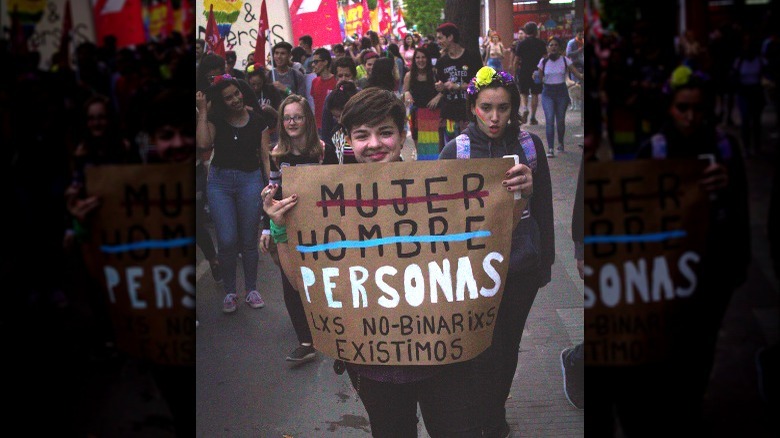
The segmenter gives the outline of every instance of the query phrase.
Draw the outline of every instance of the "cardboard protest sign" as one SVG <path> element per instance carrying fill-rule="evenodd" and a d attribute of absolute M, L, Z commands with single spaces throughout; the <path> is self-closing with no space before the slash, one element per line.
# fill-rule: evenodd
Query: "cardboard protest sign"
<path fill-rule="evenodd" d="M 298 203 L 288 214 L 287 231 L 291 253 L 303 286 L 300 292 L 316 348 L 331 357 L 358 364 L 395 365 L 427 365 L 453 363 L 473 358 L 490 345 L 508 268 L 512 226 L 513 196 L 501 186 L 504 174 L 514 163 L 509 159 L 481 159 L 359 164 L 343 166 L 304 166 L 284 168 L 283 180 L 285 194 L 298 194 Z"/>
<path fill-rule="evenodd" d="M 155 363 L 173 365 L 189 365 L 194 363 L 195 331 L 195 292 L 194 165 L 190 163 L 174 164 L 98 166 L 87 169 L 86 176 L 88 194 L 100 196 L 101 204 L 90 221 L 90 238 L 87 247 L 91 271 L 102 278 L 119 349 L 132 356 L 147 359 Z"/>
<path fill-rule="evenodd" d="M 247 66 L 246 62 L 248 54 L 254 51 L 261 14 L 262 1 L 222 0 L 195 1 L 196 13 L 196 38 L 205 39 L 207 23 L 210 6 L 214 5 L 214 13 L 221 36 L 224 37 L 226 50 L 235 50 L 237 55 L 237 62 L 235 68 L 244 71 Z M 271 54 L 271 48 L 279 42 L 286 41 L 294 46 L 298 43 L 293 38 L 293 34 L 288 3 L 286 0 L 266 0 L 266 6 L 268 14 L 268 33 L 267 37 L 268 45 L 265 49 L 265 54 Z M 266 61 L 257 59 L 256 63 Z M 314 45 L 319 45 L 316 40 Z"/>
<path fill-rule="evenodd" d="M 585 359 L 587 365 L 629 365 L 647 363 L 663 359 L 669 346 L 671 324 L 695 292 L 709 221 L 709 199 L 698 182 L 707 163 L 702 160 L 640 160 L 621 162 L 587 163 L 585 167 L 585 298 Z"/>

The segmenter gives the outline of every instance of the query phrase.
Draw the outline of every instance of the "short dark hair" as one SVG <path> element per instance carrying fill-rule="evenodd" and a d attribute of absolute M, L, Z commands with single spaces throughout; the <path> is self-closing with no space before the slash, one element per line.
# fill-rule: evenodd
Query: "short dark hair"
<path fill-rule="evenodd" d="M 293 62 L 297 62 L 302 63 L 307 54 L 304 48 L 299 46 L 295 46 L 291 51 L 291 58 Z"/>
<path fill-rule="evenodd" d="M 459 30 L 457 26 L 453 23 L 449 22 L 445 22 L 436 28 L 436 32 L 440 32 L 446 38 L 453 35 L 453 42 L 459 43 Z"/>
<path fill-rule="evenodd" d="M 535 36 L 537 33 L 538 27 L 536 23 L 532 21 L 527 23 L 526 23 L 523 28 L 524 31 L 526 35 Z"/>
<path fill-rule="evenodd" d="M 331 70 L 334 75 L 337 71 L 336 69 L 340 67 L 343 68 L 349 68 L 352 74 L 353 78 L 357 78 L 357 71 L 355 63 L 351 56 L 345 56 L 335 60 L 331 66 Z"/>
<path fill-rule="evenodd" d="M 406 117 L 406 111 L 403 103 L 393 92 L 376 87 L 368 87 L 351 97 L 345 105 L 341 117 L 340 123 L 345 128 L 347 133 L 351 134 L 352 129 L 360 125 L 375 126 L 387 117 L 390 116 L 398 128 L 399 132 L 404 132 Z"/>
<path fill-rule="evenodd" d="M 341 53 L 345 53 L 345 48 L 343 44 L 340 43 L 338 44 L 333 45 L 332 50 L 334 54 Z"/>
<path fill-rule="evenodd" d="M 340 110 L 344 108 L 348 100 L 358 92 L 356 85 L 351 81 L 339 81 L 335 86 L 329 96 L 328 103 L 329 104 L 328 109 L 336 109 Z"/>
<path fill-rule="evenodd" d="M 225 52 L 225 58 L 226 62 L 230 62 L 235 61 L 237 60 L 237 56 L 235 51 L 231 50 L 229 50 Z"/>
<path fill-rule="evenodd" d="M 378 57 L 378 55 L 376 52 L 369 50 L 365 50 L 360 56 L 361 63 L 365 64 L 367 60 Z"/>
<path fill-rule="evenodd" d="M 321 59 L 327 62 L 328 68 L 330 67 L 332 61 L 332 57 L 330 51 L 324 48 L 317 48 L 313 53 L 313 55 L 319 55 Z"/>
<path fill-rule="evenodd" d="M 314 45 L 313 44 L 313 40 L 311 36 L 309 35 L 304 35 L 299 38 L 299 43 L 306 44 L 310 46 Z"/>
<path fill-rule="evenodd" d="M 277 49 L 283 49 L 287 51 L 289 53 L 292 51 L 293 47 L 291 44 L 285 41 L 280 41 L 273 46 L 272 49 L 271 53 L 273 54 Z"/>
<path fill-rule="evenodd" d="M 143 120 L 145 131 L 151 135 L 162 126 L 169 125 L 194 129 L 193 119 L 191 116 L 191 106 L 189 103 L 189 95 L 185 90 L 179 89 L 165 89 L 155 96 L 145 112 Z"/>

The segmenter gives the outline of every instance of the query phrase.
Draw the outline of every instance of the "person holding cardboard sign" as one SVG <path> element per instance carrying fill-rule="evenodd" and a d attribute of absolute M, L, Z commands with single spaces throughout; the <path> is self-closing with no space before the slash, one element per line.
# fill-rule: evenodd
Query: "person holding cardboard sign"
<path fill-rule="evenodd" d="M 279 111 L 281 116 L 278 120 L 279 143 L 274 147 L 271 153 L 271 167 L 270 182 L 277 185 L 279 189 L 275 195 L 277 199 L 282 199 L 282 174 L 285 167 L 305 165 L 317 165 L 323 162 L 325 145 L 318 137 L 314 114 L 304 96 L 290 95 L 280 104 Z M 289 279 L 282 270 L 282 282 L 285 304 L 300 345 L 287 356 L 286 360 L 298 363 L 313 360 L 316 354 L 315 350 L 312 346 L 312 337 L 300 296 L 291 284 Z M 271 249 L 271 237 L 269 228 L 265 228 L 260 239 L 260 249 L 264 254 Z"/>
<path fill-rule="evenodd" d="M 236 280 L 236 268 L 239 251 L 242 255 L 246 303 L 253 308 L 262 308 L 264 303 L 257 289 L 258 237 L 261 210 L 260 193 L 269 173 L 268 160 L 269 134 L 265 120 L 257 113 L 247 109 L 238 81 L 225 73 L 215 77 L 206 92 L 197 91 L 196 98 L 198 112 L 197 127 L 197 145 L 202 150 L 214 149 L 214 153 L 209 170 L 207 193 L 217 236 L 220 266 L 224 269 L 224 286 L 227 293 L 223 302 L 223 312 L 228 313 L 236 311 L 238 298 Z"/>
<path fill-rule="evenodd" d="M 554 235 L 551 179 L 541 139 L 537 136 L 521 130 L 519 117 L 520 97 L 513 77 L 504 71 L 499 72 L 487 66 L 480 69 L 467 88 L 468 101 L 472 121 L 463 133 L 448 143 L 440 154 L 440 159 L 488 158 L 515 155 L 519 157 L 520 166 L 526 169 L 529 189 L 522 192 L 523 197 L 531 197 L 526 208 L 516 213 L 515 227 L 512 236 L 509 272 L 490 347 L 473 361 L 475 379 L 480 390 L 478 396 L 484 436 L 507 436 L 509 428 L 505 418 L 505 404 L 517 365 L 519 345 L 526 319 L 539 289 L 551 280 L 551 264 L 554 260 Z"/>
<path fill-rule="evenodd" d="M 417 415 L 418 403 L 427 432 L 434 437 L 448 436 L 481 437 L 482 433 L 470 362 L 466 361 L 443 365 L 361 365 L 349 362 L 345 366 L 351 381 L 368 413 L 373 437 L 404 437 L 417 436 Z M 346 132 L 358 163 L 387 163 L 401 160 L 401 151 L 405 137 L 405 109 L 403 103 L 390 91 L 372 87 L 355 94 L 345 105 L 340 121 Z M 299 291 L 304 290 L 292 260 L 293 252 L 287 243 L 286 214 L 298 204 L 298 194 L 291 194 L 280 200 L 273 199 L 279 186 L 269 185 L 263 192 L 264 208 L 272 220 L 272 236 L 279 245 L 280 260 L 285 271 Z M 530 167 L 518 163 L 508 169 L 504 187 L 511 193 L 522 193 L 522 197 L 531 197 L 533 186 Z"/>
<path fill-rule="evenodd" d="M 692 288 L 684 297 L 674 295 L 664 298 L 664 305 L 674 308 L 676 317 L 666 317 L 664 331 L 655 344 L 665 343 L 663 354 L 644 363 L 615 364 L 611 363 L 588 365 L 595 355 L 586 354 L 587 387 L 598 386 L 598 391 L 588 395 L 590 412 L 587 432 L 599 437 L 613 433 L 615 412 L 625 434 L 648 436 L 668 434 L 672 426 L 679 437 L 701 433 L 702 421 L 701 411 L 715 356 L 715 350 L 722 319 L 735 290 L 745 281 L 750 260 L 750 236 L 747 182 L 741 149 L 737 140 L 716 128 L 710 113 L 714 105 L 714 94 L 708 77 L 685 66 L 679 66 L 673 72 L 666 87 L 667 120 L 662 129 L 639 147 L 637 159 L 668 160 L 706 158 L 705 167 L 698 181 L 700 188 L 710 197 L 709 210 L 704 213 L 709 219 L 700 260 L 688 281 Z M 677 214 L 674 223 L 680 223 L 695 212 L 689 211 L 683 215 Z M 619 334 L 613 333 L 608 341 L 619 338 Z M 586 265 L 594 262 L 586 255 Z M 586 345 L 591 336 L 586 329 Z"/>

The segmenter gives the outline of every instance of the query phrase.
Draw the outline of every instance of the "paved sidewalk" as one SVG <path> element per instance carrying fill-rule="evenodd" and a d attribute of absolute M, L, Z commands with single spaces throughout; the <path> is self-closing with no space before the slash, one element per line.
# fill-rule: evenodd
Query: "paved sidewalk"
<path fill-rule="evenodd" d="M 571 217 L 582 150 L 576 145 L 582 141 L 582 127 L 580 123 L 580 112 L 569 110 L 566 119 L 565 152 L 548 159 L 553 185 L 556 259 L 552 269 L 552 282 L 539 291 L 529 315 L 521 344 L 517 371 L 506 407 L 513 437 L 525 436 L 540 437 L 569 437 L 584 436 L 584 410 L 578 410 L 569 404 L 564 395 L 561 367 L 559 359 L 560 350 L 583 341 L 583 300 L 584 284 L 577 271 L 571 234 Z M 540 104 L 537 114 L 538 125 L 524 125 L 523 128 L 540 136 L 546 147 L 545 120 Z"/>

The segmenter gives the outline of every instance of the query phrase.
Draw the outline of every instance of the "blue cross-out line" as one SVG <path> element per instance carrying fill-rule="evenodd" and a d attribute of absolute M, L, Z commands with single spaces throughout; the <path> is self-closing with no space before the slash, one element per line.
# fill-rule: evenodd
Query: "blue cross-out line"
<path fill-rule="evenodd" d="M 349 249 L 354 248 L 366 248 L 389 244 L 404 243 L 416 243 L 445 242 L 463 241 L 474 238 L 487 237 L 491 235 L 491 231 L 477 231 L 473 232 L 445 235 L 399 236 L 361 241 L 350 240 L 346 241 L 341 241 L 315 245 L 299 245 L 295 248 L 302 253 L 308 253 L 345 248 Z"/>
<path fill-rule="evenodd" d="M 673 231 L 633 235 L 623 235 L 587 236 L 583 239 L 585 244 L 612 243 L 650 242 L 660 242 L 666 240 L 677 238 L 682 238 L 687 236 L 687 232 L 683 230 L 675 230 Z"/>
<path fill-rule="evenodd" d="M 100 248 L 103 253 L 119 253 L 143 249 L 162 249 L 180 247 L 195 244 L 195 237 L 185 237 L 187 238 L 182 238 L 166 240 L 152 240 L 116 245 L 101 245 Z"/>

